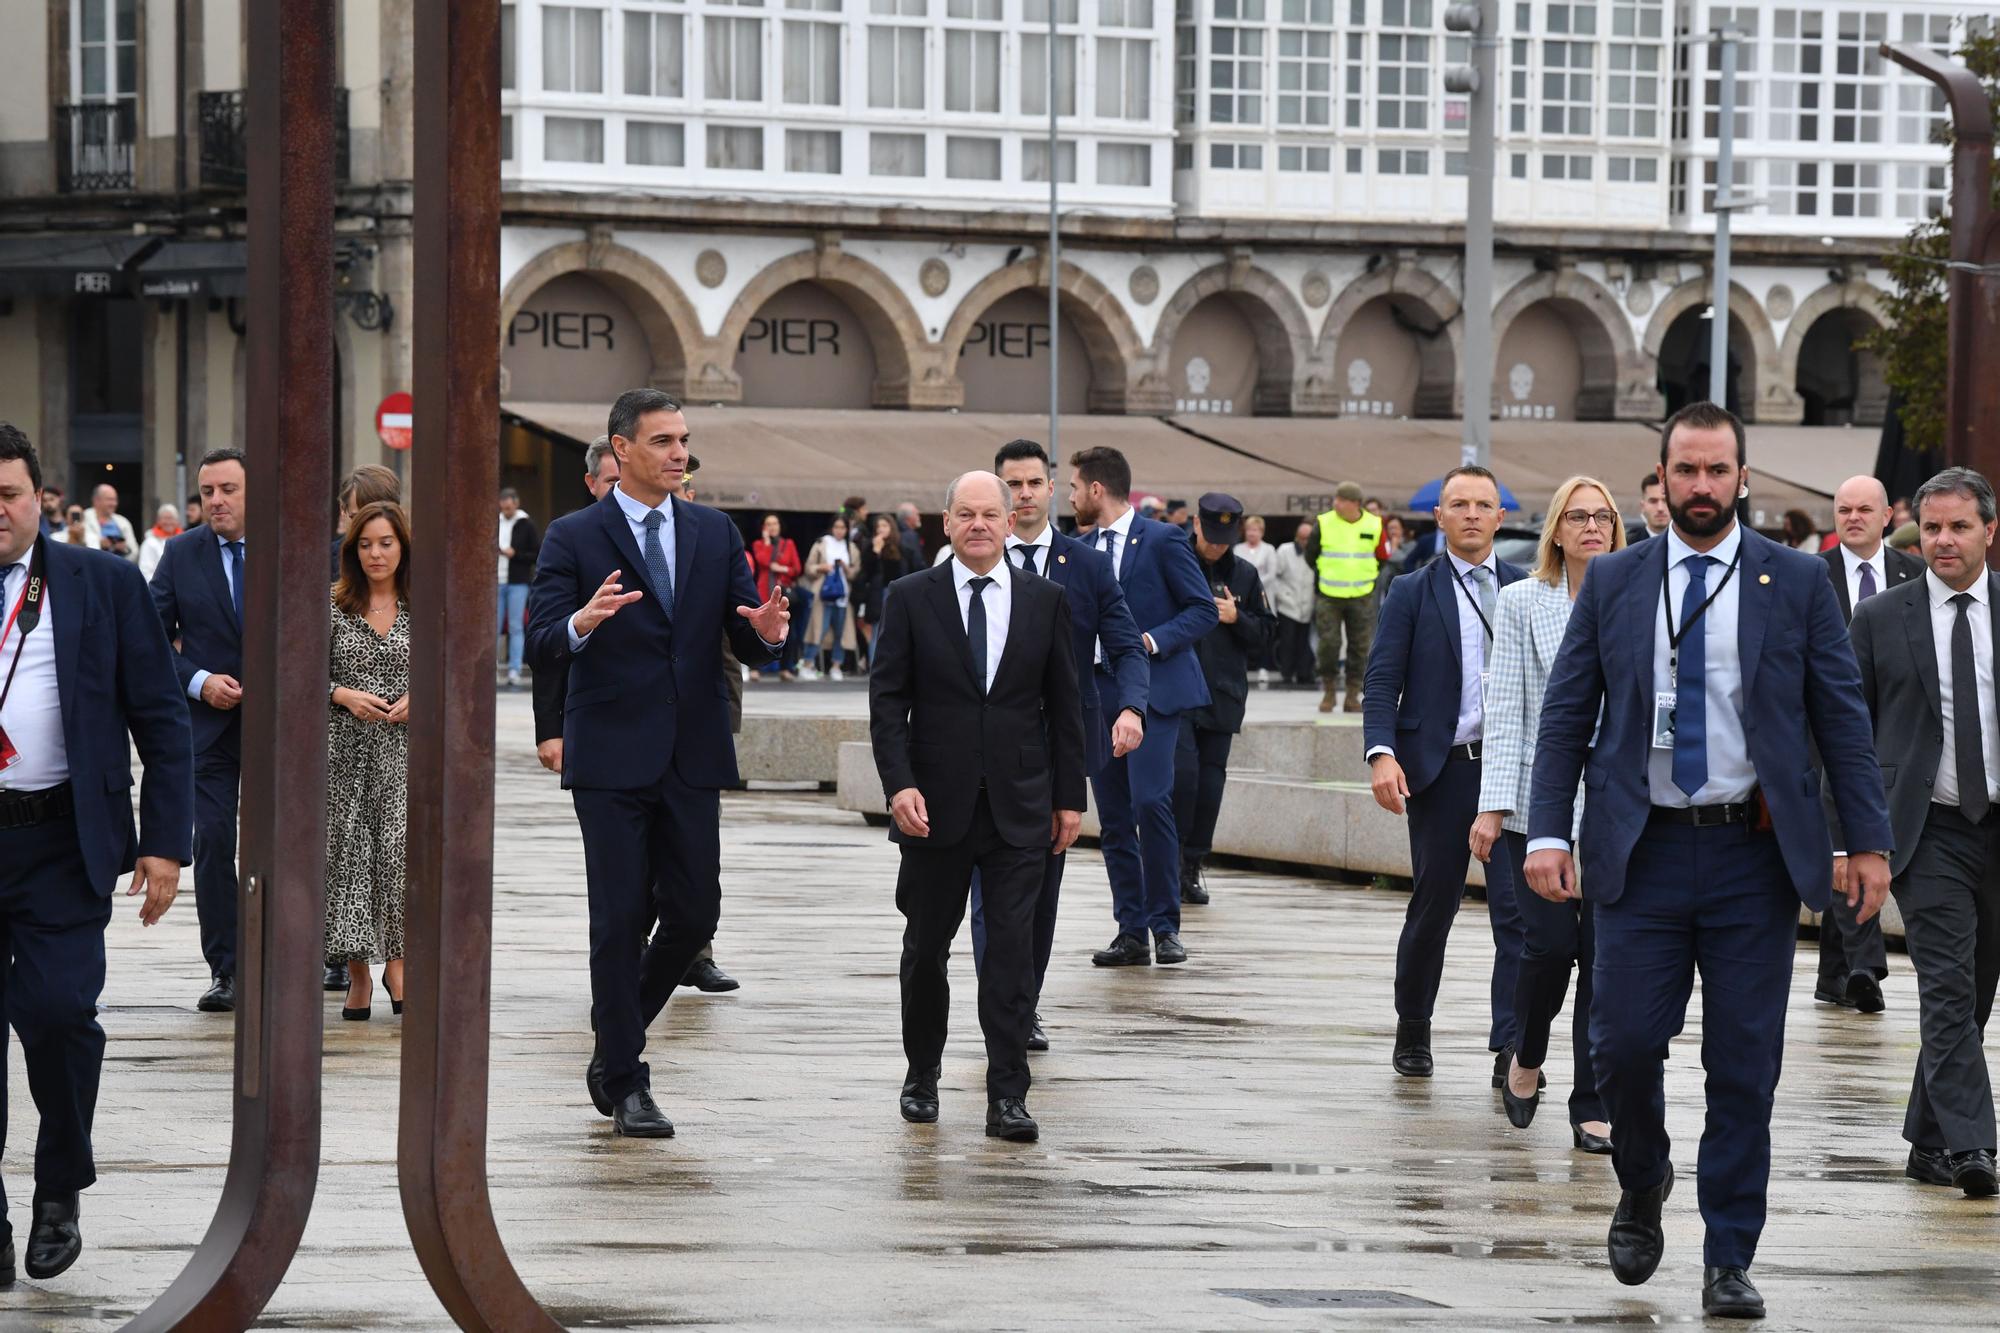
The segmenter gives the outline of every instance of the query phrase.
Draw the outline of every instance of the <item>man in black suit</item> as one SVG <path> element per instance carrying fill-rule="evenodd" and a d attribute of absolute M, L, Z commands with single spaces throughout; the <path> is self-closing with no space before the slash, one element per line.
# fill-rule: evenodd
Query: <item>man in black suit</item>
<path fill-rule="evenodd" d="M 881 623 L 870 681 L 872 747 L 902 854 L 896 902 L 906 921 L 900 973 L 904 1043 L 909 1065 L 899 1104 L 904 1120 L 928 1124 L 938 1118 L 938 1079 L 948 1023 L 950 945 L 965 914 L 973 871 L 981 878 L 986 944 L 978 985 L 978 1009 L 988 1057 L 986 1135 L 1031 1143 L 1040 1131 L 1024 1105 L 1030 1081 L 1026 1053 L 1037 995 L 1032 924 L 1049 857 L 1063 854 L 1078 834 L 1085 793 L 1083 726 L 1067 591 L 1002 559 L 1013 516 L 1008 490 L 992 472 L 960 476 L 947 493 L 945 526 L 953 558 L 898 581 Z"/>
<path fill-rule="evenodd" d="M 1859 475 L 1846 480 L 1835 493 L 1835 522 L 1839 544 L 1821 553 L 1845 620 L 1851 623 L 1860 604 L 1878 593 L 1923 577 L 1924 562 L 1888 547 L 1885 541 L 1891 510 L 1885 488 L 1873 476 Z M 1865 1013 L 1880 1013 L 1886 1007 L 1879 982 L 1887 976 L 1887 954 L 1879 916 L 1860 923 L 1842 894 L 1836 894 L 1820 923 L 1818 970 L 1814 999 Z"/>
<path fill-rule="evenodd" d="M 1857 606 L 1850 631 L 1886 788 L 1894 846 L 1892 891 L 1902 912 L 1906 944 L 1919 983 L 1921 1045 L 1902 1133 L 1911 1147 L 1905 1173 L 1920 1182 L 1959 1188 L 1972 1197 L 1995 1194 L 1996 1117 L 1991 1082 L 1982 1047 L 2000 976 L 2000 716 L 1996 716 L 1995 667 L 2000 658 L 2000 579 L 1986 569 L 1996 526 L 1995 492 L 1979 473 L 1952 467 L 1927 480 L 1915 497 L 1928 573 Z M 1828 806 L 1834 832 L 1836 890 L 1850 876 L 1840 824 Z"/>
<path fill-rule="evenodd" d="M 0 1016 L 0 1150 L 7 1126 L 7 1029 L 17 1034 L 40 1123 L 34 1158 L 33 1220 L 25 1257 L 28 1276 L 42 1280 L 64 1272 L 80 1255 L 79 1193 L 96 1182 L 91 1132 L 106 1038 L 96 1016 L 106 968 L 105 933 L 118 877 L 133 872 L 128 895 L 146 892 L 139 918 L 150 926 L 171 907 L 189 850 L 194 798 L 188 713 L 180 698 L 168 645 L 135 565 L 105 553 L 43 539 L 39 522 L 40 465 L 35 449 L 18 429 L 0 421 L 0 942 Z M 16 1254 L 4 1187 L 0 1187 L 0 1287 L 14 1282 Z M 136 749 L 145 772 L 134 826 L 130 756 Z"/>
<path fill-rule="evenodd" d="M 656 389 L 622 393 L 610 412 L 607 434 L 620 461 L 621 481 L 598 503 L 554 521 L 545 535 L 531 597 L 528 653 L 535 672 L 569 670 L 563 717 L 563 786 L 572 793 L 583 838 L 588 882 L 593 1019 L 598 1041 L 585 1075 L 592 1104 L 626 1137 L 667 1138 L 675 1129 L 651 1097 L 644 1034 L 717 926 L 719 914 L 719 792 L 739 782 L 716 641 L 726 630 L 744 661 L 768 662 L 784 644 L 789 616 L 781 595 L 759 606 L 737 528 L 724 514 L 677 498 L 688 456 L 689 429 L 679 401 Z M 663 928 L 641 949 L 652 915 Z"/>
<path fill-rule="evenodd" d="M 173 651 L 175 673 L 188 701 L 194 756 L 194 870 L 202 949 L 212 980 L 196 1007 L 205 1012 L 233 1012 L 238 893 L 236 850 L 241 764 L 243 613 L 245 594 L 245 463 L 241 450 L 217 449 L 202 458 L 196 475 L 206 522 L 168 541 L 150 584 L 151 597 Z"/>

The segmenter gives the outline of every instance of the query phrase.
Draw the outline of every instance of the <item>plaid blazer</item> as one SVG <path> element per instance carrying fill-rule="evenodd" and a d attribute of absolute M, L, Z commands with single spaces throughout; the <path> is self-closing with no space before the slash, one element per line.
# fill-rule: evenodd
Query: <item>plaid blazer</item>
<path fill-rule="evenodd" d="M 1560 584 L 1553 587 L 1534 577 L 1523 579 L 1501 589 L 1497 600 L 1493 641 L 1484 707 L 1482 778 L 1478 810 L 1506 812 L 1503 828 L 1526 834 L 1538 722 L 1549 675 L 1560 650 L 1572 608 L 1566 571 Z M 1572 821 L 1572 843 L 1580 830 L 1581 798 Z"/>

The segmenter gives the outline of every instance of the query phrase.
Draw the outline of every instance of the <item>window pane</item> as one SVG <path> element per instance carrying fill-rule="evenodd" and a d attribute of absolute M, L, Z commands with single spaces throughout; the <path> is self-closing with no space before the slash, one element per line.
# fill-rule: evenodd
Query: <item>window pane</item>
<path fill-rule="evenodd" d="M 542 84 L 545 91 L 564 92 L 572 90 L 573 55 L 570 11 L 567 7 L 549 6 L 542 10 L 543 73 Z"/>
<path fill-rule="evenodd" d="M 947 177 L 962 179 L 999 180 L 1001 172 L 999 140 L 993 139 L 947 136 Z"/>
<path fill-rule="evenodd" d="M 836 131 L 787 130 L 786 135 L 786 166 L 789 171 L 828 174 L 838 174 L 841 169 L 841 135 Z"/>
<path fill-rule="evenodd" d="M 763 167 L 763 132 L 761 128 L 749 126 L 711 126 L 707 130 L 708 167 L 719 169 L 760 171 Z"/>
<path fill-rule="evenodd" d="M 1049 149 L 1046 139 L 1028 139 L 1022 143 L 1022 180 L 1030 182 L 1047 182 Z M 1071 141 L 1059 141 L 1057 148 L 1058 182 L 1073 183 L 1076 178 L 1076 144 Z"/>
<path fill-rule="evenodd" d="M 924 174 L 925 140 L 921 134 L 872 133 L 870 137 L 870 174 L 881 176 L 920 177 Z"/>
<path fill-rule="evenodd" d="M 501 89 L 512 90 L 516 87 L 516 40 L 515 36 L 516 6 L 509 4 L 500 7 Z"/>
<path fill-rule="evenodd" d="M 596 119 L 550 116 L 544 120 L 544 156 L 545 160 L 585 163 L 601 163 L 603 159 L 603 122 Z"/>
<path fill-rule="evenodd" d="M 680 167 L 685 165 L 685 129 L 681 124 L 634 121 L 628 121 L 626 128 L 626 162 L 633 165 Z"/>
<path fill-rule="evenodd" d="M 1103 143 L 1097 147 L 1097 178 L 1099 184 L 1133 187 L 1150 186 L 1151 149 L 1148 145 Z"/>

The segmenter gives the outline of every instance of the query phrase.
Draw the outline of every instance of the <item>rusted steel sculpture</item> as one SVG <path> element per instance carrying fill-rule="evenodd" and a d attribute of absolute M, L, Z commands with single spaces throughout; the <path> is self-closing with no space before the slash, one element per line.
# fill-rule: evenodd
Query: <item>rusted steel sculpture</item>
<path fill-rule="evenodd" d="M 421 1265 L 448 1312 L 464 1330 L 557 1333 L 560 1327 L 533 1299 L 514 1270 L 492 1217 L 486 1177 L 493 833 L 496 586 L 492 566 L 497 483 L 500 187 L 499 0 L 434 0 L 415 9 L 414 263 L 415 267 L 413 511 L 419 518 L 412 571 L 415 620 L 411 682 L 406 930 L 408 959 L 398 1160 L 405 1216 Z"/>
<path fill-rule="evenodd" d="M 1992 109 L 1982 84 L 1971 71 L 1920 45 L 1883 43 L 1880 51 L 1887 57 L 1940 86 L 1951 113 L 1954 141 L 1951 187 L 1951 235 L 1948 278 L 1948 375 L 1945 452 L 1948 463 L 1974 468 L 1989 477 L 2000 476 L 2000 375 L 1993 371 L 2000 363 L 2000 219 L 1992 208 L 1992 170 L 1995 142 Z"/>
<path fill-rule="evenodd" d="M 263 0 L 249 10 L 248 280 L 247 415 L 250 559 L 247 563 L 244 721 L 233 1136 L 228 1173 L 216 1217 L 185 1270 L 164 1295 L 129 1325 L 133 1330 L 239 1330 L 250 1326 L 277 1287 L 298 1247 L 314 1195 L 320 1151 L 326 720 L 328 677 L 327 531 L 331 511 L 331 420 L 325 402 L 333 378 L 333 0 Z"/>

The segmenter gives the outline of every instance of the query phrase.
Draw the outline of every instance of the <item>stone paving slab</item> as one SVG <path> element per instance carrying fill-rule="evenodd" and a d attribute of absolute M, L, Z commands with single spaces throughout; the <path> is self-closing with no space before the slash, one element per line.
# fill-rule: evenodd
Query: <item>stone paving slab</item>
<path fill-rule="evenodd" d="M 679 998 L 654 1032 L 655 1086 L 681 1134 L 668 1144 L 618 1141 L 584 1103 L 580 1074 L 588 1049 L 583 890 L 575 824 L 552 778 L 533 765 L 526 696 L 502 698 L 491 1163 L 498 1224 L 528 1285 L 571 1328 L 899 1329 L 1471 1329 L 1694 1322 L 1698 1318 L 1700 1225 L 1690 1188 L 1668 1205 L 1668 1261 L 1646 1288 L 1619 1288 L 1604 1266 L 1601 1243 L 1616 1193 L 1607 1161 L 1571 1152 L 1561 1110 L 1566 1068 L 1552 1061 L 1553 1097 L 1530 1132 L 1511 1131 L 1501 1116 L 1484 1047 L 1487 932 L 1474 903 L 1455 930 L 1438 1023 L 1439 1078 L 1404 1082 L 1389 1070 L 1389 981 L 1403 898 L 1309 880 L 1226 870 L 1214 876 L 1215 905 L 1187 914 L 1188 966 L 1100 972 L 1085 957 L 1113 931 L 1100 859 L 1073 856 L 1044 1009 L 1056 1048 L 1034 1059 L 1041 1144 L 1003 1147 L 982 1137 L 982 1064 L 966 961 L 943 1075 L 943 1123 L 913 1128 L 897 1119 L 895 854 L 881 834 L 822 794 L 734 793 L 724 801 L 725 913 L 717 957 L 745 986 L 735 995 Z M 1758 1276 L 1780 1329 L 1991 1328 L 2000 1305 L 2000 1208 L 1902 1180 L 1899 1127 L 1916 1041 L 1914 979 L 1897 958 L 1879 1018 L 1814 1007 L 1802 950 L 1777 1119 L 1775 1188 Z M 172 1280 L 208 1224 L 227 1162 L 229 1021 L 193 1011 L 202 984 L 190 885 L 165 925 L 143 932 L 122 898 L 111 934 L 110 1049 L 98 1119 L 101 1183 L 85 1196 L 86 1256 L 69 1275 L 0 1292 L 0 1329 L 115 1329 Z M 260 1327 L 433 1331 L 451 1327 L 410 1254 L 395 1190 L 394 1117 L 400 1020 L 343 1025 L 327 996 L 324 1168 L 303 1249 Z M 1700 1121 L 1699 1004 L 1667 1075 L 1677 1168 L 1691 1180 Z M 11 1052 L 13 1222 L 25 1237 L 34 1120 L 17 1047 Z M 1383 1291 L 1433 1304 L 1407 1309 L 1276 1309 L 1226 1292 Z"/>

